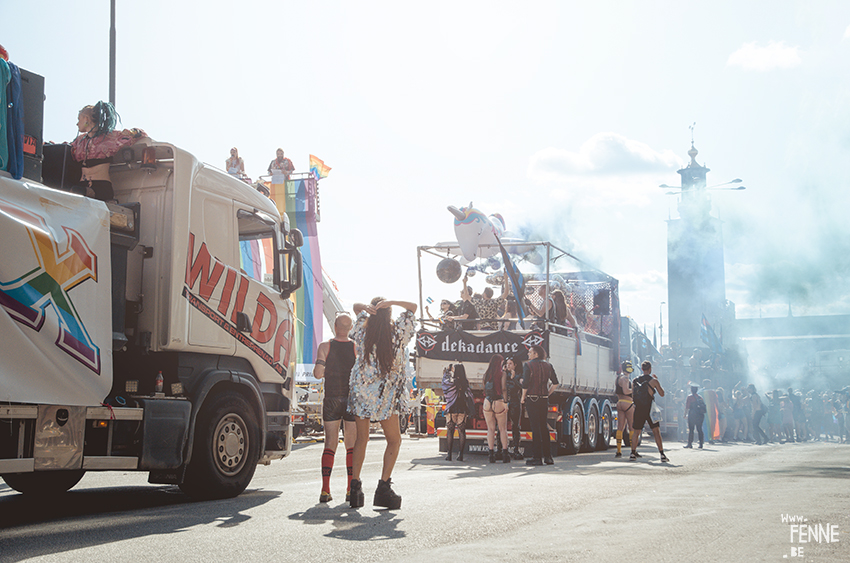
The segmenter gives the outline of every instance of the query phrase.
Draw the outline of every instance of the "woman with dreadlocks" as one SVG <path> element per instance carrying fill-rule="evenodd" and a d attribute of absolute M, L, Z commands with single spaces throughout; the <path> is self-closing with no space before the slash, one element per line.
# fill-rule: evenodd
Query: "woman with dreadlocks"
<path fill-rule="evenodd" d="M 143 130 L 137 129 L 116 131 L 115 127 L 120 118 L 111 103 L 101 101 L 93 106 L 89 105 L 79 110 L 77 126 L 80 134 L 71 144 L 72 157 L 82 165 L 82 173 L 80 183 L 71 190 L 76 193 L 104 201 L 113 200 L 114 194 L 109 172 L 112 157 L 122 148 L 133 144 L 139 139 L 146 136 Z"/>
<path fill-rule="evenodd" d="M 365 457 L 369 434 L 370 421 L 380 421 L 386 442 L 382 473 L 374 497 L 373 505 L 394 509 L 401 508 L 401 497 L 391 489 L 391 476 L 399 451 L 401 439 L 398 415 L 406 415 L 409 410 L 406 387 L 407 345 L 415 333 L 415 312 L 418 305 L 408 302 L 387 300 L 376 296 L 369 305 L 356 304 L 352 307 L 357 316 L 351 336 L 355 343 L 357 361 L 351 371 L 348 409 L 355 417 L 357 433 L 353 456 L 353 473 L 350 489 L 350 506 L 355 509 L 365 504 L 360 474 Z M 391 309 L 394 305 L 405 309 L 394 322 L 391 318 Z"/>

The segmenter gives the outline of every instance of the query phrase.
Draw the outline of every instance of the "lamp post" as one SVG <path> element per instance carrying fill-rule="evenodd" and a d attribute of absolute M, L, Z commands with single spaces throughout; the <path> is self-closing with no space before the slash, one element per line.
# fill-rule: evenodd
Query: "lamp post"
<path fill-rule="evenodd" d="M 659 346 L 663 346 L 663 320 L 662 309 L 666 302 L 661 302 L 659 308 Z"/>

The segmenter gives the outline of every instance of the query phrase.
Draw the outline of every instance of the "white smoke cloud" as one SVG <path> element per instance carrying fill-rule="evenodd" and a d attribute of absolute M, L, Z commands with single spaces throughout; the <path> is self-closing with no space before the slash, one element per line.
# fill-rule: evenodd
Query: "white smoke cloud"
<path fill-rule="evenodd" d="M 756 42 L 746 43 L 728 57 L 727 66 L 736 66 L 746 70 L 751 70 L 763 72 L 778 69 L 792 68 L 801 64 L 802 60 L 798 52 L 798 47 L 787 46 L 782 42 L 770 41 L 767 46 L 759 46 Z"/>
<path fill-rule="evenodd" d="M 682 166 L 684 162 L 670 150 L 658 151 L 646 144 L 613 132 L 601 132 L 590 138 L 576 151 L 550 147 L 539 151 L 530 158 L 527 176 L 533 181 L 551 186 L 552 190 L 551 197 L 560 200 L 567 200 L 586 206 L 609 206 L 613 203 L 628 206 L 648 206 L 653 195 L 658 195 L 657 180 Z"/>
<path fill-rule="evenodd" d="M 620 134 L 609 132 L 602 132 L 593 136 L 583 144 L 577 153 L 565 149 L 547 148 L 538 152 L 531 157 L 529 167 L 529 174 L 531 178 L 544 180 L 587 175 L 612 175 L 656 173 L 674 169 L 681 164 L 681 160 L 670 150 L 659 152 L 644 143 L 627 138 Z"/>

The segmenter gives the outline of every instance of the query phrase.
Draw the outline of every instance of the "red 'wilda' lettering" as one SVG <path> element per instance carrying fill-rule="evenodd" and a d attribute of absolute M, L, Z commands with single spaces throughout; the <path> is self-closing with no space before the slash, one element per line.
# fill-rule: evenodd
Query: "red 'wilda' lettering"
<path fill-rule="evenodd" d="M 209 300 L 224 270 L 224 265 L 216 259 L 211 267 L 212 258 L 207 248 L 205 243 L 202 243 L 194 262 L 190 262 L 194 252 L 194 234 L 189 232 L 189 249 L 185 283 L 192 289 L 196 281 L 200 277 L 199 292 L 200 297 L 207 301 Z"/>

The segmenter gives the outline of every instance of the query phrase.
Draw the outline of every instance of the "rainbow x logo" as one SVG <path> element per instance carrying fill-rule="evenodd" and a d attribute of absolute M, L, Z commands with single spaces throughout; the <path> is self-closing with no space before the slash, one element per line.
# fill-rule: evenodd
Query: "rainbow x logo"
<path fill-rule="evenodd" d="M 64 248 L 60 250 L 56 235 L 41 216 L 10 202 L 0 199 L 0 212 L 26 228 L 39 266 L 17 279 L 6 282 L 0 280 L 0 303 L 14 320 L 39 332 L 44 325 L 47 308 L 51 306 L 58 318 L 59 328 L 56 344 L 59 348 L 94 372 L 100 375 L 101 365 L 100 351 L 89 335 L 67 292 L 76 286 L 90 278 L 97 281 L 97 257 L 88 247 L 80 233 L 68 227 L 62 227 L 65 234 Z"/>

